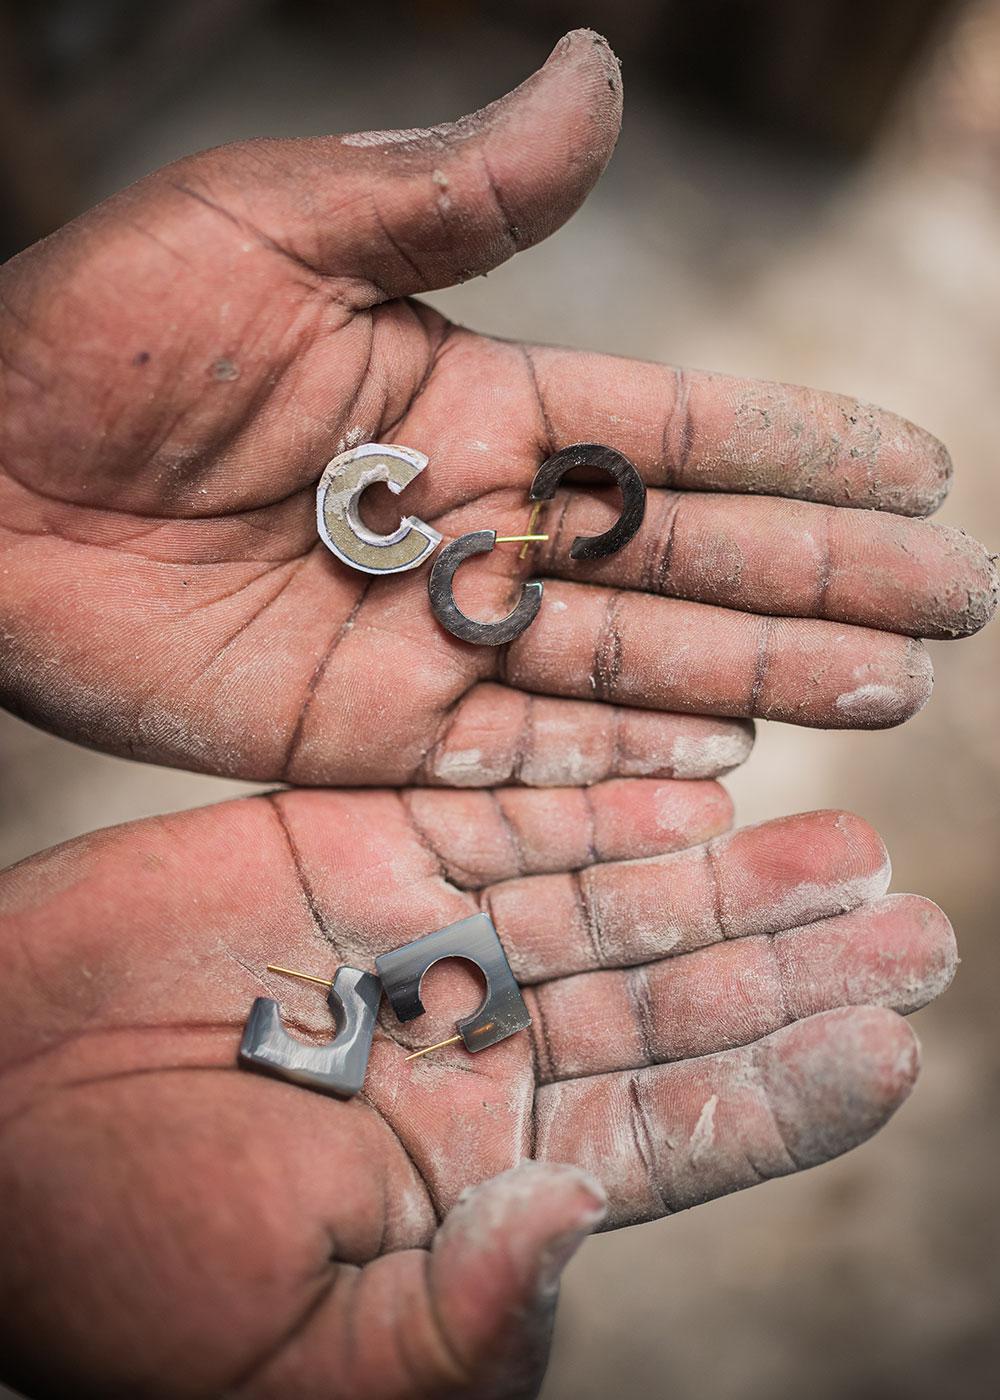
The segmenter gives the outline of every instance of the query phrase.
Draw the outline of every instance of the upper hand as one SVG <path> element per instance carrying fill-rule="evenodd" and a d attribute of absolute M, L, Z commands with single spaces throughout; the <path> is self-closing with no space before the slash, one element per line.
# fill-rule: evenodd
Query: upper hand
<path fill-rule="evenodd" d="M 668 711 L 777 718 L 817 726 L 882 726 L 905 720 L 929 695 L 931 667 L 918 638 L 960 635 L 981 626 L 993 607 L 994 574 L 984 550 L 959 532 L 923 522 L 947 490 L 949 459 L 936 439 L 892 414 L 843 397 L 568 351 L 498 342 L 451 325 L 410 295 L 483 272 L 553 231 L 581 202 L 611 155 L 622 101 L 618 68 L 604 42 L 583 31 L 562 41 L 543 70 L 482 113 L 430 131 L 237 144 L 194 156 L 154 173 L 12 261 L 0 272 L 0 563 L 4 576 L 0 696 L 20 714 L 85 743 L 161 762 L 292 783 L 588 782 L 610 775 L 717 772 L 746 754 L 747 731 L 726 721 L 677 721 Z M 548 452 L 571 441 L 605 441 L 633 458 L 651 488 L 644 530 L 628 548 L 594 568 L 569 561 L 568 540 L 605 527 L 614 508 L 578 491 L 548 512 L 553 540 L 522 565 L 511 547 L 469 565 L 462 575 L 483 616 L 502 609 L 520 568 L 549 578 L 539 619 L 507 649 L 467 647 L 439 628 L 426 602 L 426 569 L 375 581 L 343 568 L 315 538 L 314 484 L 332 454 L 364 439 L 402 442 L 428 454 L 432 465 L 406 492 L 405 508 L 452 536 L 470 529 L 524 530 L 529 480 Z"/>

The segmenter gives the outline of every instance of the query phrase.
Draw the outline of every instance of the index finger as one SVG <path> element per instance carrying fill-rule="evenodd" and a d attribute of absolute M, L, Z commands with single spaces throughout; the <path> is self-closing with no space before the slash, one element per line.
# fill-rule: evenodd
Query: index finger
<path fill-rule="evenodd" d="M 920 517 L 934 512 L 947 494 L 952 472 L 949 454 L 939 439 L 895 413 L 846 395 L 553 347 L 525 347 L 526 373 L 539 406 L 539 437 L 548 450 L 567 442 L 609 442 L 632 459 L 649 485 L 785 496 L 833 505 L 871 508 Z"/>

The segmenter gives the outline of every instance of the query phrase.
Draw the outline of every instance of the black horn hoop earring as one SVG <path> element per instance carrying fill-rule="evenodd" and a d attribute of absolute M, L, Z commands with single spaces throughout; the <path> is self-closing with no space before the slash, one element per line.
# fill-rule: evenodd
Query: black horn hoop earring
<path fill-rule="evenodd" d="M 459 609 L 454 599 L 453 580 L 458 567 L 473 555 L 492 552 L 498 538 L 494 530 L 482 530 L 464 534 L 440 551 L 430 571 L 428 585 L 430 604 L 436 618 L 451 634 L 463 641 L 481 645 L 497 646 L 513 640 L 532 623 L 541 605 L 543 585 L 539 580 L 524 583 L 517 605 L 506 617 L 494 622 L 481 622 L 470 618 Z"/>
<path fill-rule="evenodd" d="M 621 491 L 623 504 L 618 520 L 608 531 L 596 536 L 577 536 L 571 547 L 570 554 L 573 559 L 588 560 L 602 558 L 618 552 L 635 536 L 643 521 L 646 504 L 646 487 L 632 462 L 615 449 L 600 444 L 574 444 L 561 449 L 547 459 L 536 472 L 529 494 L 532 501 L 551 500 L 565 475 L 575 467 L 591 467 L 610 474 Z"/>

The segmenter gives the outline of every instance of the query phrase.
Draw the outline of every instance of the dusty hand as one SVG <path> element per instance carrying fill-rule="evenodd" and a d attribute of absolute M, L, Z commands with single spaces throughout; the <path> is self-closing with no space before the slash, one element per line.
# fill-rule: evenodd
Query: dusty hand
<path fill-rule="evenodd" d="M 632 780 L 577 790 L 295 792 L 223 805 L 94 834 L 26 862 L 0 877 L 3 930 L 0 1024 L 0 1349 L 12 1380 L 33 1396 L 156 1397 L 506 1397 L 532 1395 L 542 1371 L 559 1267 L 604 1212 L 608 1226 L 644 1221 L 827 1159 L 868 1138 L 906 1097 L 917 1071 L 916 1041 L 894 1011 L 908 1012 L 944 989 L 955 963 L 951 930 L 936 906 L 912 896 L 885 896 L 889 865 L 880 839 L 857 818 L 827 811 L 726 835 L 730 804 L 716 784 Z M 325 976 L 342 961 L 370 968 L 374 955 L 477 909 L 491 911 L 533 1014 L 532 1029 L 474 1057 L 455 1047 L 406 1063 L 407 1049 L 443 1039 L 480 993 L 460 964 L 442 964 L 425 979 L 427 1015 L 403 1027 L 384 1007 L 362 1096 L 347 1104 L 235 1067 L 241 1024 L 263 984 L 300 1034 L 330 1034 L 322 991 L 263 972 L 270 960 Z M 523 1166 L 460 1202 L 461 1193 L 527 1160 L 564 1166 Z"/>
<path fill-rule="evenodd" d="M 834 395 L 489 339 L 451 325 L 408 296 L 483 272 L 555 230 L 582 201 L 614 148 L 622 100 L 618 69 L 603 40 L 584 32 L 562 40 L 548 64 L 514 93 L 476 115 L 431 131 L 246 143 L 200 154 L 154 173 L 7 265 L 0 274 L 0 544 L 3 701 L 28 718 L 88 744 L 158 761 L 293 783 L 560 783 L 630 775 L 713 774 L 746 754 L 745 727 L 669 717 L 667 711 L 778 718 L 809 725 L 880 726 L 906 719 L 929 694 L 929 662 L 917 638 L 972 632 L 992 611 L 993 572 L 983 550 L 960 533 L 908 518 L 931 512 L 945 494 L 950 464 L 939 442 L 890 413 Z M 426 570 L 372 582 L 336 563 L 315 538 L 314 485 L 330 455 L 363 439 L 404 442 L 429 454 L 432 468 L 406 491 L 405 506 L 451 537 L 470 529 L 524 530 L 527 485 L 544 455 L 569 441 L 604 441 L 632 456 L 652 489 L 642 535 L 600 567 L 582 568 L 567 556 L 574 534 L 605 528 L 615 508 L 585 491 L 563 492 L 545 519 L 554 539 L 522 565 L 510 546 L 465 567 L 470 610 L 505 609 L 527 569 L 549 578 L 541 616 L 509 649 L 466 647 L 440 629 L 426 605 Z"/>

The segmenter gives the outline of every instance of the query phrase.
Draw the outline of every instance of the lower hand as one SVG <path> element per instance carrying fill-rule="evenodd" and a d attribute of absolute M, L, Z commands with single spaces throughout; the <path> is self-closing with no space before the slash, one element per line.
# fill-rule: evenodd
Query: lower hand
<path fill-rule="evenodd" d="M 547 791 L 283 792 L 99 832 L 29 860 L 0 877 L 4 976 L 0 992 L 0 1218 L 6 1256 L 0 1341 L 12 1381 L 34 1396 L 157 1397 L 522 1397 L 534 1394 L 543 1372 L 560 1267 L 591 1229 L 645 1221 L 834 1157 L 876 1132 L 906 1096 L 918 1071 L 917 1043 L 901 1018 L 945 987 L 956 961 L 951 931 L 941 911 L 922 898 L 886 895 L 888 864 L 882 842 L 860 819 L 831 811 L 795 817 L 728 835 L 730 803 L 715 783 L 644 780 Z M 272 960 L 326 977 L 342 961 L 370 968 L 374 956 L 482 907 L 491 912 L 533 1016 L 532 1028 L 475 1057 L 454 1046 L 407 1063 L 408 1051 L 444 1038 L 480 998 L 479 984 L 457 963 L 442 964 L 425 979 L 426 1016 L 402 1026 L 384 1009 L 362 1096 L 344 1103 L 236 1068 L 240 1029 L 255 994 L 276 995 L 291 1029 L 325 1038 L 331 1029 L 320 991 L 264 973 Z"/>

